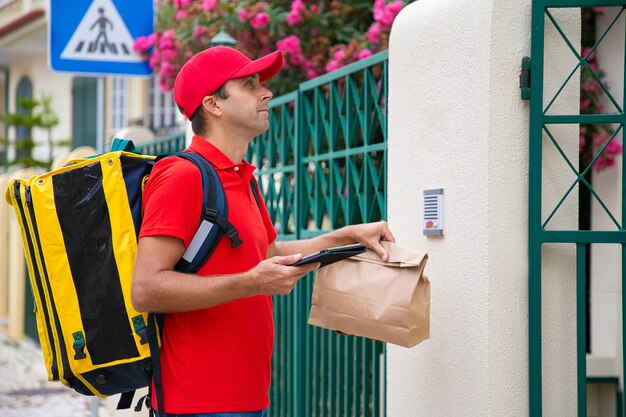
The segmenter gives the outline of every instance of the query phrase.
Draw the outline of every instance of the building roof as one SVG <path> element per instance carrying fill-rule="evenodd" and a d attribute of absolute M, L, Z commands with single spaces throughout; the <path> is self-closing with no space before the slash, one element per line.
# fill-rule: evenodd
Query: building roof
<path fill-rule="evenodd" d="M 25 56 L 41 54 L 46 54 L 47 48 L 47 14 L 45 8 L 35 8 L 22 14 L 0 27 L 0 65 L 6 65 L 21 57 Z"/>

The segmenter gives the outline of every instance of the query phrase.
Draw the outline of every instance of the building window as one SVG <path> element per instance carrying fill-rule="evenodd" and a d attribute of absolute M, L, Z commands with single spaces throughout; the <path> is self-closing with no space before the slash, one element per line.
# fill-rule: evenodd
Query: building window
<path fill-rule="evenodd" d="M 148 127 L 155 132 L 158 131 L 174 127 L 176 123 L 176 117 L 177 109 L 174 103 L 172 92 L 164 92 L 159 88 L 156 76 L 150 79 L 149 92 Z"/>
<path fill-rule="evenodd" d="M 115 131 L 128 127 L 128 79 L 124 77 L 112 77 L 112 88 L 110 113 L 111 117 L 111 128 Z"/>
<path fill-rule="evenodd" d="M 72 148 L 76 148 L 82 146 L 91 146 L 96 148 L 97 132 L 97 79 L 89 77 L 75 77 L 72 83 Z"/>
<path fill-rule="evenodd" d="M 15 136 L 16 150 L 15 160 L 18 160 L 22 158 L 29 157 L 31 154 L 30 150 L 28 146 L 19 146 L 27 141 L 32 140 L 32 129 L 22 126 L 16 126 Z M 26 115 L 29 111 L 19 104 L 21 99 L 32 99 L 33 95 L 33 89 L 31 80 L 27 77 L 22 77 L 18 83 L 16 93 L 16 101 L 15 105 L 16 113 L 20 115 Z"/>

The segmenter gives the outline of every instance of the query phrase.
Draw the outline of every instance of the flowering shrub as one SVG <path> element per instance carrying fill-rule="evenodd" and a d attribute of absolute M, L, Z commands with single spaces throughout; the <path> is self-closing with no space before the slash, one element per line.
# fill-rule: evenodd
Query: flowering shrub
<path fill-rule="evenodd" d="M 614 129 L 610 125 L 604 124 L 588 124 L 580 126 L 579 148 L 580 152 L 581 171 L 585 169 L 614 133 Z M 587 66 L 583 65 L 581 69 L 581 81 L 580 110 L 581 114 L 598 114 L 605 113 L 605 109 L 601 99 L 605 93 L 603 87 L 593 75 Z M 599 69 L 596 59 L 595 51 L 590 50 L 596 42 L 595 31 L 596 15 L 603 13 L 603 7 L 583 8 L 582 15 L 582 45 L 583 49 L 582 56 L 589 63 L 589 67 L 595 72 L 601 81 L 605 74 Z M 593 169 L 597 171 L 615 166 L 615 157 L 622 153 L 622 145 L 614 138 L 593 165 Z"/>
<path fill-rule="evenodd" d="M 339 0 L 315 2 L 306 2 L 302 0 L 281 0 L 264 2 L 224 0 L 161 0 L 158 6 L 155 33 L 135 39 L 134 50 L 149 59 L 149 64 L 158 75 L 160 87 L 166 91 L 171 90 L 177 73 L 182 65 L 194 54 L 208 47 L 211 39 L 223 28 L 237 40 L 236 48 L 251 57 L 258 57 L 276 50 L 282 51 L 285 59 L 285 68 L 272 82 L 272 89 L 276 95 L 295 89 L 300 82 L 337 69 L 359 59 L 363 59 L 388 47 L 389 34 L 393 21 L 405 4 L 402 0 L 346 1 Z"/>

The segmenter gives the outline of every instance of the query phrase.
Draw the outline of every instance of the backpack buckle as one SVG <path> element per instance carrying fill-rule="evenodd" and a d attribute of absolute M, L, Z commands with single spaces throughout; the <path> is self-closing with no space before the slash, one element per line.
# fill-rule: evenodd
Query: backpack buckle
<path fill-rule="evenodd" d="M 228 237 L 231 241 L 231 248 L 235 248 L 239 246 L 243 243 L 240 239 L 238 235 L 238 231 L 237 229 L 233 227 L 226 233 Z"/>
<path fill-rule="evenodd" d="M 218 217 L 218 211 L 215 209 L 209 207 L 205 207 L 204 209 L 203 218 L 207 220 L 212 223 L 216 223 L 216 221 Z"/>
<path fill-rule="evenodd" d="M 86 357 L 84 352 L 85 346 L 85 341 L 84 336 L 82 331 L 79 331 L 72 334 L 74 340 L 73 347 L 75 352 L 74 359 L 76 360 L 85 359 Z"/>

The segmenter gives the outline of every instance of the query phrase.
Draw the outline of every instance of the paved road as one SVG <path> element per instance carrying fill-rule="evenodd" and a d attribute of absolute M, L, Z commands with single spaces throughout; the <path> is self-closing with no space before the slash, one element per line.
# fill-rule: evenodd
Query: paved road
<path fill-rule="evenodd" d="M 30 340 L 20 342 L 8 339 L 6 335 L 0 332 L 0 417 L 96 417 L 122 417 L 126 416 L 139 417 L 148 415 L 145 409 L 140 413 L 136 413 L 129 411 L 115 411 L 118 397 L 116 396 L 101 400 L 95 400 L 91 397 L 83 396 L 57 382 L 47 382 L 47 375 L 41 350 Z M 96 411 L 92 411 L 93 406 Z"/>

